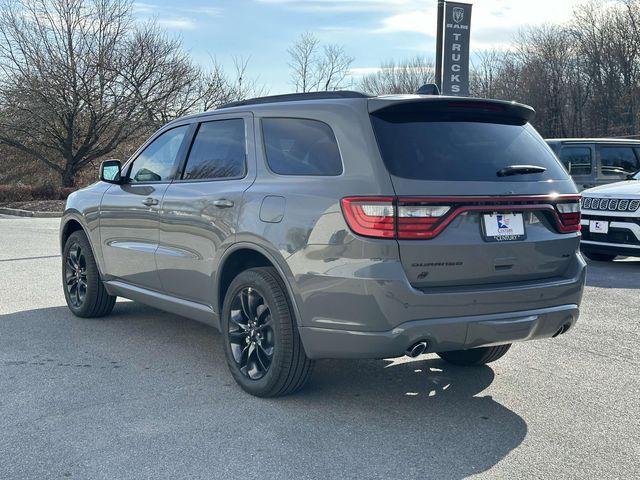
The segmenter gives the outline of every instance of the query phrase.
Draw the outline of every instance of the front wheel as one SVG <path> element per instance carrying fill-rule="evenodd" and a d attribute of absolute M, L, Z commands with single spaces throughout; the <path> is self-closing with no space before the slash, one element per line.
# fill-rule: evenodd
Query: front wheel
<path fill-rule="evenodd" d="M 489 347 L 482 347 L 465 350 L 442 352 L 436 353 L 444 360 L 455 365 L 468 366 L 472 366 L 481 365 L 495 361 L 505 355 L 510 348 L 512 344 L 507 344 Z"/>
<path fill-rule="evenodd" d="M 294 316 L 286 290 L 276 270 L 270 267 L 248 269 L 241 273 L 232 281 L 225 296 L 221 324 L 226 359 L 231 373 L 236 381 L 246 392 L 259 397 L 274 397 L 290 394 L 302 388 L 310 377 L 314 362 L 307 358 L 294 321 Z"/>
<path fill-rule="evenodd" d="M 66 302 L 73 314 L 79 317 L 90 318 L 101 317 L 109 314 L 114 308 L 116 297 L 108 294 L 102 282 L 98 268 L 88 239 L 82 230 L 71 233 L 65 244 L 63 251 L 62 274 L 63 285 Z"/>

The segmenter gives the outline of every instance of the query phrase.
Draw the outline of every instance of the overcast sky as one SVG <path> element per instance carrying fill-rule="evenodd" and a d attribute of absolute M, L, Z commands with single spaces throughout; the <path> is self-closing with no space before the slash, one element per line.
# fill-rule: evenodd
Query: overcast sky
<path fill-rule="evenodd" d="M 186 47 L 199 62 L 207 63 L 212 55 L 227 68 L 233 56 L 250 56 L 250 76 L 259 77 L 261 82 L 266 84 L 271 94 L 291 91 L 288 75 L 286 48 L 303 32 L 311 31 L 324 42 L 338 43 L 344 45 L 348 53 L 355 58 L 354 76 L 377 68 L 381 61 L 392 59 L 399 60 L 419 54 L 433 57 L 435 45 L 435 28 L 436 0 L 145 0 L 135 3 L 136 15 L 141 19 L 154 18 L 169 31 L 182 37 Z M 473 5 L 472 28 L 472 50 L 506 46 L 516 31 L 526 25 L 568 20 L 573 8 L 581 0 L 474 0 Z"/>

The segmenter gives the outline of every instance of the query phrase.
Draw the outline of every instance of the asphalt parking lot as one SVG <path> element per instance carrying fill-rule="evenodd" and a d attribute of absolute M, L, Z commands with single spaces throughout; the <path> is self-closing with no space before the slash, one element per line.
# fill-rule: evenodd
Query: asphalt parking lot
<path fill-rule="evenodd" d="M 66 309 L 60 283 L 56 219 L 0 219 L 0 479 L 156 479 L 163 478 L 394 479 L 443 478 L 636 478 L 640 477 L 640 260 L 590 264 L 581 320 L 573 331 L 556 339 L 515 345 L 507 356 L 490 366 L 469 369 L 450 367 L 431 354 L 414 359 L 319 362 L 308 389 L 285 399 L 261 400 L 246 395 L 235 385 L 224 363 L 219 335 L 212 328 L 132 302 L 120 301 L 111 317 L 99 320 L 78 320 Z"/>

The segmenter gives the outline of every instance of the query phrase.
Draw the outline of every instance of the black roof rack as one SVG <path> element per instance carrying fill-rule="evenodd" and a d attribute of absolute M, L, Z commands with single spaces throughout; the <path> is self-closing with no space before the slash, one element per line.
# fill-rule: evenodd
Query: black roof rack
<path fill-rule="evenodd" d="M 221 106 L 216 109 L 221 109 L 233 107 L 273 103 L 308 100 L 344 99 L 353 98 L 370 98 L 371 96 L 360 92 L 343 90 L 341 91 L 327 91 L 300 93 L 286 94 L 260 97 L 233 102 Z"/>

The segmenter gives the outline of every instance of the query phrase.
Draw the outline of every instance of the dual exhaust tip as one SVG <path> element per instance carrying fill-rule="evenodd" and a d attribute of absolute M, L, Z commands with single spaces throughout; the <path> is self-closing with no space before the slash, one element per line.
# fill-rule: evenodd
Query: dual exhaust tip
<path fill-rule="evenodd" d="M 408 348 L 405 352 L 406 355 L 412 358 L 414 358 L 426 352 L 428 346 L 428 342 L 426 341 L 419 341 L 413 345 Z"/>

